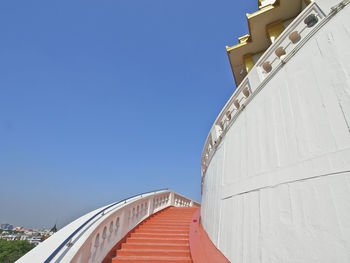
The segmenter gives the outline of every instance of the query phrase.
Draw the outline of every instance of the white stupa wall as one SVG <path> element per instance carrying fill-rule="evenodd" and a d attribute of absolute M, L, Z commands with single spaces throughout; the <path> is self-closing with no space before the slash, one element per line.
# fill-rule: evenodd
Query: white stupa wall
<path fill-rule="evenodd" d="M 350 5 L 348 5 L 328 22 L 289 60 L 251 101 L 238 117 L 223 138 L 209 164 L 204 177 L 202 203 L 202 224 L 213 242 L 231 262 L 274 263 L 288 262 L 297 263 L 346 263 L 350 262 L 350 57 Z M 254 87 L 254 72 L 249 78 Z"/>

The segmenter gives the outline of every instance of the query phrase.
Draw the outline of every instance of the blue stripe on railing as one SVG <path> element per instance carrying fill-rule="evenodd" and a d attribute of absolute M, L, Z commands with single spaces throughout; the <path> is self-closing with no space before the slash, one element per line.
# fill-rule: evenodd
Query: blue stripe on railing
<path fill-rule="evenodd" d="M 136 195 L 129 197 L 120 201 L 114 203 L 103 209 L 94 215 L 85 222 L 78 228 L 68 237 L 66 238 L 44 262 L 45 263 L 49 263 L 70 240 L 85 226 L 91 221 L 99 215 L 108 209 L 116 205 L 126 201 L 133 198 L 154 192 L 155 193 L 162 191 L 168 190 L 168 188 L 164 189 L 162 189 L 154 191 L 151 191 Z"/>

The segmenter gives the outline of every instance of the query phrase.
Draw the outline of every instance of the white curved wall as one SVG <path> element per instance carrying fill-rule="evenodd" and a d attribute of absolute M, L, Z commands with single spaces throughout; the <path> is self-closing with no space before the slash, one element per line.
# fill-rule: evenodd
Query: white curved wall
<path fill-rule="evenodd" d="M 350 262 L 350 58 L 350 5 L 348 5 L 316 32 L 306 43 L 273 77 L 242 111 L 223 137 L 205 172 L 201 210 L 203 226 L 214 243 L 231 262 L 250 262 L 254 263 L 271 262 L 301 262 L 305 263 L 316 262 Z M 253 72 L 249 81 L 254 82 Z"/>

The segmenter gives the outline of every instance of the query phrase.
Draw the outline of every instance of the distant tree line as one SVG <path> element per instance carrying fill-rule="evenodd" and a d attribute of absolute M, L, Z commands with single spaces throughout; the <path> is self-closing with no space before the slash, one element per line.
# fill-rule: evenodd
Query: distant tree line
<path fill-rule="evenodd" d="M 35 247 L 35 245 L 28 242 L 29 241 L 23 240 L 17 240 L 9 241 L 2 239 L 0 239 L 0 263 L 13 263 L 33 248 Z"/>

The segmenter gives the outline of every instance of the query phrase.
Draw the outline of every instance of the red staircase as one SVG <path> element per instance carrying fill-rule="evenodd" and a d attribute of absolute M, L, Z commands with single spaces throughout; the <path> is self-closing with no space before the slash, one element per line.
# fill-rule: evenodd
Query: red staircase
<path fill-rule="evenodd" d="M 131 234 L 122 245 L 120 249 L 116 251 L 116 257 L 112 258 L 112 263 L 129 263 L 133 262 L 138 263 L 159 263 L 163 262 L 180 263 L 192 263 L 189 241 L 189 228 L 194 212 L 199 208 L 193 207 L 170 207 L 152 216 L 140 224 Z"/>

